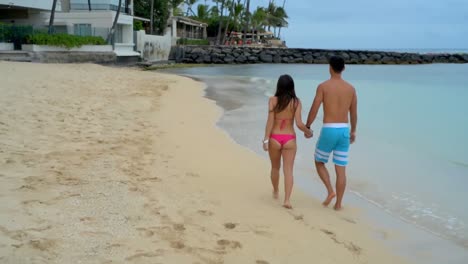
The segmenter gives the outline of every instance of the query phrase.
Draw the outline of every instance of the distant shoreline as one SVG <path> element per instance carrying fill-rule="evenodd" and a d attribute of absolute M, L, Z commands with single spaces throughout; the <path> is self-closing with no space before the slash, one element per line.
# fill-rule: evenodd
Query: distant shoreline
<path fill-rule="evenodd" d="M 386 64 L 395 65 L 445 63 L 468 63 L 468 53 L 463 53 L 459 54 L 455 53 L 417 53 L 386 51 L 357 50 L 317 49 L 291 48 L 269 48 L 247 47 L 213 46 L 180 46 L 172 48 L 172 59 L 178 63 L 195 64 L 242 64 L 265 63 L 294 63 L 317 64 L 327 64 L 329 56 L 338 55 L 343 57 L 347 64 Z"/>

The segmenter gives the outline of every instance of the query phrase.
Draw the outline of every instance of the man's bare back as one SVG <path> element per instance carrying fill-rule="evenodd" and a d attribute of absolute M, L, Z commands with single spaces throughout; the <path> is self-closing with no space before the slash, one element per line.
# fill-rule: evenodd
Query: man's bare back
<path fill-rule="evenodd" d="M 347 82 L 342 79 L 335 79 L 331 79 L 326 81 L 319 85 L 318 89 L 323 93 L 323 108 L 324 114 L 323 123 L 349 123 L 349 118 L 348 118 L 352 103 L 355 96 L 355 90 L 353 86 Z"/>

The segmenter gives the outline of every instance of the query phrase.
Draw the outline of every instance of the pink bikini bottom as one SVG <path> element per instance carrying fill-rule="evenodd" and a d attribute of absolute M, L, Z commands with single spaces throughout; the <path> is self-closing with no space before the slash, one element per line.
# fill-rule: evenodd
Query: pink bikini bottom
<path fill-rule="evenodd" d="M 282 146 L 283 146 L 288 142 L 296 138 L 296 136 L 292 134 L 272 134 L 270 137 L 270 138 L 275 140 L 276 141 Z"/>

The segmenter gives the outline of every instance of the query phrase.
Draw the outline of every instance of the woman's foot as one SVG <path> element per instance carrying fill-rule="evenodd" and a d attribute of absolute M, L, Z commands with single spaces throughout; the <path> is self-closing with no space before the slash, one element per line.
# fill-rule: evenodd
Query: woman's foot
<path fill-rule="evenodd" d="M 288 202 L 284 202 L 283 207 L 287 209 L 292 209 L 292 207 L 289 201 Z"/>
<path fill-rule="evenodd" d="M 278 199 L 279 197 L 279 192 L 277 191 L 273 191 L 272 195 L 274 199 Z"/>
<path fill-rule="evenodd" d="M 336 204 L 335 203 L 334 210 L 338 211 L 342 210 L 342 208 L 341 204 Z"/>
<path fill-rule="evenodd" d="M 334 193 L 330 193 L 332 194 L 329 194 L 322 204 L 325 206 L 328 206 L 331 202 L 336 196 L 336 194 Z"/>

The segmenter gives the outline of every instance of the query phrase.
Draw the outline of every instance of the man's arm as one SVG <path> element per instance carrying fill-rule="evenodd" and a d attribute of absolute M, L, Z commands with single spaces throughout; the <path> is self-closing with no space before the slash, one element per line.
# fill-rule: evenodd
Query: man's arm
<path fill-rule="evenodd" d="M 356 135 L 357 119 L 358 121 L 357 110 L 357 95 L 355 89 L 354 91 L 353 98 L 351 103 L 350 110 L 351 131 L 350 139 L 351 143 L 354 143 Z"/>
<path fill-rule="evenodd" d="M 322 85 L 319 85 L 317 88 L 315 97 L 312 105 L 308 115 L 306 126 L 308 128 L 310 128 L 311 124 L 313 123 L 317 115 L 319 109 L 322 103 L 323 99 L 323 89 Z"/>

